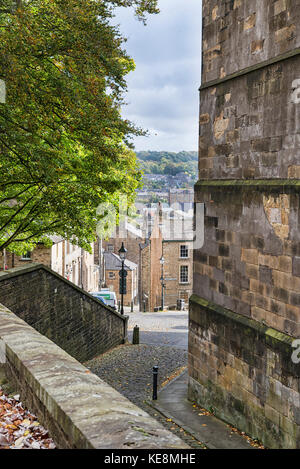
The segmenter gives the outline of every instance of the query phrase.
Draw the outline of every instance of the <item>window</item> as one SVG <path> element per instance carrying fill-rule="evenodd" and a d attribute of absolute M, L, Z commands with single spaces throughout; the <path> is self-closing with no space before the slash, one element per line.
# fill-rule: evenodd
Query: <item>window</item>
<path fill-rule="evenodd" d="M 180 248 L 180 258 L 187 258 L 189 257 L 189 253 L 188 246 L 186 245 L 181 245 Z"/>
<path fill-rule="evenodd" d="M 112 244 L 108 244 L 108 252 L 113 252 L 114 250 L 114 246 Z"/>
<path fill-rule="evenodd" d="M 180 283 L 188 283 L 189 279 L 188 273 L 188 266 L 180 266 Z"/>
<path fill-rule="evenodd" d="M 110 279 L 114 279 L 115 277 L 115 273 L 111 271 L 109 272 L 108 273 L 108 278 Z"/>
<path fill-rule="evenodd" d="M 29 250 L 28 252 L 22 255 L 21 260 L 31 260 L 31 253 Z"/>

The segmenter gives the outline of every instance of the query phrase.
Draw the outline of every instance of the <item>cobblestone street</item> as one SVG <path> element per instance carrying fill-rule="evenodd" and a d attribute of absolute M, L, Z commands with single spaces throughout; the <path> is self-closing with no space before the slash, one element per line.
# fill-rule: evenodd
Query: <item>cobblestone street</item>
<path fill-rule="evenodd" d="M 159 367 L 158 383 L 160 388 L 174 372 L 187 366 L 187 326 L 188 316 L 187 312 L 174 312 L 169 311 L 161 313 L 129 313 L 128 334 L 130 344 L 118 347 L 88 362 L 87 366 L 96 374 L 135 403 L 141 405 L 145 399 L 151 399 L 152 393 L 152 371 L 154 364 Z M 132 337 L 132 330 L 136 324 L 140 329 L 140 345 L 131 345 Z"/>
<path fill-rule="evenodd" d="M 129 342 L 132 338 L 132 331 L 135 325 L 138 325 L 140 329 L 140 343 L 143 343 L 151 345 L 172 346 L 186 350 L 188 347 L 188 311 L 165 311 L 167 312 L 151 313 L 142 313 L 138 312 L 130 313 L 125 313 L 129 315 L 128 332 Z"/>
<path fill-rule="evenodd" d="M 152 369 L 154 365 L 158 365 L 159 369 L 159 387 L 177 370 L 185 366 L 187 362 L 187 351 L 174 347 L 156 346 L 141 344 L 139 345 L 128 345 L 120 346 L 113 350 L 103 355 L 88 362 L 87 365 L 89 369 L 136 404 L 141 405 L 145 399 L 152 399 Z"/>
<path fill-rule="evenodd" d="M 129 344 L 118 347 L 90 361 L 85 364 L 90 370 L 129 399 L 161 422 L 165 426 L 176 434 L 192 447 L 197 448 L 203 448 L 202 443 L 197 441 L 191 436 L 185 432 L 173 422 L 161 416 L 158 412 L 153 410 L 145 401 L 152 399 L 152 369 L 155 364 L 159 367 L 158 386 L 160 390 L 175 376 L 185 369 L 187 365 L 187 334 L 188 312 L 169 311 L 161 313 L 129 313 L 128 337 L 130 343 L 132 339 L 132 331 L 135 325 L 140 326 L 140 345 L 133 345 Z"/>

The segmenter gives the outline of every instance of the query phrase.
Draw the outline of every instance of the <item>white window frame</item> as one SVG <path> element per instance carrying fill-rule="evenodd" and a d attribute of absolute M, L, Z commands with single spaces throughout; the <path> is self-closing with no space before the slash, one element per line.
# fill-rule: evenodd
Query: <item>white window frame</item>
<path fill-rule="evenodd" d="M 179 283 L 182 284 L 188 284 L 189 282 L 189 266 L 187 265 L 181 265 L 179 269 L 179 281 L 180 279 Z M 182 278 L 183 274 L 182 273 L 182 269 L 185 268 L 186 270 L 186 276 L 187 280 L 186 281 L 184 280 L 183 282 Z"/>
<path fill-rule="evenodd" d="M 184 244 L 181 244 L 179 248 L 179 255 L 180 259 L 188 259 L 189 257 L 189 249 L 188 245 Z M 182 249 L 183 247 L 187 254 L 186 256 L 182 256 Z"/>

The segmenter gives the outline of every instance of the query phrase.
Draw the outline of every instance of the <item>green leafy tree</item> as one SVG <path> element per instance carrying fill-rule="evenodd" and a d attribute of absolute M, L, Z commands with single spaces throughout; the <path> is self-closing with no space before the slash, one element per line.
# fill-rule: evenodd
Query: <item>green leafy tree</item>
<path fill-rule="evenodd" d="M 17 253 L 32 249 L 37 242 L 46 240 L 48 235 L 55 234 L 74 240 L 81 246 L 87 248 L 93 239 L 99 218 L 96 214 L 96 208 L 101 203 L 108 202 L 117 206 L 120 194 L 126 194 L 131 202 L 140 183 L 141 176 L 135 155 L 131 148 L 130 139 L 136 135 L 143 135 L 143 131 L 121 116 L 120 110 L 126 90 L 126 75 L 134 69 L 134 63 L 123 48 L 125 40 L 111 20 L 117 7 L 132 7 L 138 18 L 145 22 L 146 14 L 158 12 L 155 0 L 1 0 L 0 5 L 0 79 L 5 79 L 7 91 L 7 103 L 0 105 L 0 250 L 6 248 Z"/>

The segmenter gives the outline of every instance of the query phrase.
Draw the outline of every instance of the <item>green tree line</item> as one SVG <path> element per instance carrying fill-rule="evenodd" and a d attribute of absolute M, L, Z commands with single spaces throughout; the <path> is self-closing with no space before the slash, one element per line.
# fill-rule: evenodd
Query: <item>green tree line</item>
<path fill-rule="evenodd" d="M 142 171 L 147 174 L 160 174 L 177 176 L 175 175 L 181 172 L 184 172 L 190 175 L 195 180 L 197 176 L 198 160 L 198 152 L 194 151 L 182 151 L 177 153 L 173 152 L 159 151 L 142 151 L 136 153 L 138 160 L 139 160 Z"/>

